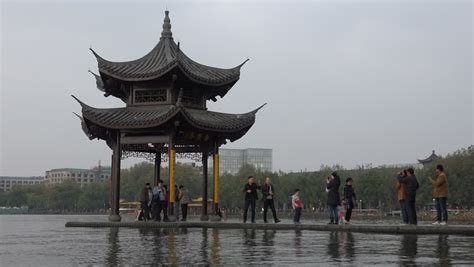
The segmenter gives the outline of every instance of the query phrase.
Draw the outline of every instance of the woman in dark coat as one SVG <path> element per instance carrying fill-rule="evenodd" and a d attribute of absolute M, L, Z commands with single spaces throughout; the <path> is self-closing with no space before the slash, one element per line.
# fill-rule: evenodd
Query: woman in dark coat
<path fill-rule="evenodd" d="M 144 220 L 146 221 L 151 219 L 150 216 L 150 211 L 152 195 L 151 188 L 149 183 L 146 183 L 140 195 L 140 199 L 141 209 L 138 218 L 138 220 Z"/>
<path fill-rule="evenodd" d="M 341 182 L 340 183 L 340 178 L 336 172 L 333 172 L 329 178 L 328 176 L 326 190 L 328 193 L 327 199 L 327 203 L 329 211 L 330 216 L 330 220 L 329 224 L 338 224 L 339 220 L 337 207 L 340 205 L 340 198 L 339 189 Z"/>

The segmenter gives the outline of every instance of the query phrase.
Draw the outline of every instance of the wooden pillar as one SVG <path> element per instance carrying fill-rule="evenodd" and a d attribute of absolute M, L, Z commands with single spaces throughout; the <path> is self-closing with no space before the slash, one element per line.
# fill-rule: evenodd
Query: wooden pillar
<path fill-rule="evenodd" d="M 214 174 L 214 190 L 213 194 L 214 206 L 214 214 L 217 214 L 219 210 L 220 194 L 220 190 L 219 186 L 220 186 L 219 165 L 219 160 L 220 160 L 218 143 L 216 142 L 215 141 L 214 148 L 214 154 L 213 158 Z"/>
<path fill-rule="evenodd" d="M 161 179 L 160 175 L 161 163 L 161 152 L 157 152 L 155 155 L 154 178 L 154 185 L 157 185 L 159 180 Z"/>
<path fill-rule="evenodd" d="M 169 204 L 170 202 L 169 210 L 169 214 L 174 216 L 175 196 L 175 184 L 176 186 L 175 179 L 175 173 L 176 157 L 176 153 L 174 145 L 174 141 L 173 138 L 170 138 L 169 149 L 169 188 L 170 195 Z M 172 219 L 170 215 L 170 219 L 171 221 L 174 217 Z"/>
<path fill-rule="evenodd" d="M 120 187 L 121 152 L 120 133 L 117 133 L 115 141 L 113 145 L 113 150 L 111 168 L 111 186 L 110 191 L 111 189 L 110 200 L 111 206 L 109 218 L 109 221 L 120 221 L 121 217 L 119 213 Z"/>
<path fill-rule="evenodd" d="M 202 190 L 202 208 L 201 221 L 208 221 L 209 219 L 207 210 L 208 200 L 207 185 L 208 187 L 208 153 L 207 149 L 202 152 L 203 175 Z"/>

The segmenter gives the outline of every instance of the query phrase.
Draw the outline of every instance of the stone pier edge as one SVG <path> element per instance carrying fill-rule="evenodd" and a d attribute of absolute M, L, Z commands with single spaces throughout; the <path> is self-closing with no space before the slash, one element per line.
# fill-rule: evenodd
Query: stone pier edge
<path fill-rule="evenodd" d="M 298 225 L 292 224 L 276 224 L 270 223 L 266 224 L 260 223 L 236 223 L 214 222 L 125 222 L 67 222 L 65 227 L 114 228 L 148 228 L 152 229 L 161 228 L 206 228 L 229 229 L 246 229 L 269 230 L 298 230 L 321 231 L 342 231 L 364 233 L 391 234 L 396 234 L 443 235 L 457 235 L 474 236 L 474 226 L 462 226 L 458 225 L 442 226 L 421 225 L 417 226 L 389 225 L 372 225 L 368 224 L 352 225 L 333 225 L 311 224 L 302 224 Z"/>

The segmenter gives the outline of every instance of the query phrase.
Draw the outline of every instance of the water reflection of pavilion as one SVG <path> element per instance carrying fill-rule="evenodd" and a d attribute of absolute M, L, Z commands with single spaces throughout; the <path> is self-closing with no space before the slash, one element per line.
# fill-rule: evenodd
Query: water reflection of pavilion
<path fill-rule="evenodd" d="M 256 265 L 275 264 L 288 265 L 292 263 L 337 264 L 353 264 L 357 265 L 374 262 L 392 264 L 400 263 L 404 265 L 435 264 L 446 266 L 452 263 L 448 235 L 430 236 L 408 235 L 378 235 L 382 238 L 373 240 L 365 234 L 354 234 L 350 232 L 323 232 L 316 235 L 312 232 L 302 231 L 285 231 L 245 229 L 231 231 L 227 230 L 202 228 L 203 229 L 159 229 L 141 228 L 137 229 L 112 228 L 107 233 L 107 245 L 105 260 L 107 265 L 225 265 Z"/>

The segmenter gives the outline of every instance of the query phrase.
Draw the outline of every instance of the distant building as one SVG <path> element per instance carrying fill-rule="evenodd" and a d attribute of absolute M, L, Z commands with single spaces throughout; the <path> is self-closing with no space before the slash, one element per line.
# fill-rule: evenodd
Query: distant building
<path fill-rule="evenodd" d="M 245 149 L 219 149 L 220 157 L 220 167 L 219 171 L 221 174 L 228 173 L 233 174 L 237 174 L 240 168 L 245 164 L 253 165 L 257 169 L 263 171 L 272 171 L 272 149 L 252 148 Z"/>
<path fill-rule="evenodd" d="M 45 181 L 44 177 L 25 177 L 5 176 L 0 176 L 0 192 L 7 192 L 11 191 L 14 186 L 32 185 L 44 183 Z"/>
<path fill-rule="evenodd" d="M 431 155 L 425 159 L 419 160 L 417 161 L 424 166 L 431 164 L 431 163 L 439 158 L 439 156 L 435 154 L 435 150 L 433 150 Z"/>
<path fill-rule="evenodd" d="M 111 170 L 110 166 L 104 167 L 100 166 L 89 169 L 67 168 L 54 169 L 47 171 L 45 176 L 46 180 L 49 184 L 58 184 L 62 183 L 66 181 L 70 181 L 78 183 L 82 186 L 92 183 L 97 182 L 103 182 L 111 176 Z"/>

